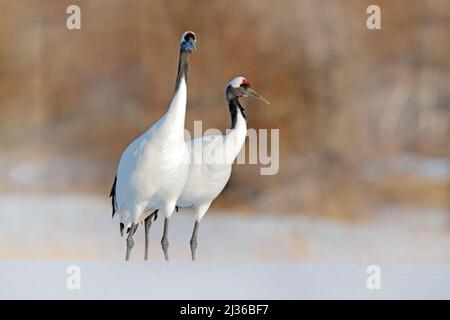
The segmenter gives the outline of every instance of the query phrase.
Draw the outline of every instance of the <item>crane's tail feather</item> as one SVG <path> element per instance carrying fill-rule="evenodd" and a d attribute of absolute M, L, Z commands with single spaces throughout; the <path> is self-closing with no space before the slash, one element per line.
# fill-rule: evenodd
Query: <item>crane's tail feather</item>
<path fill-rule="evenodd" d="M 117 210 L 116 203 L 116 190 L 117 174 L 114 179 L 114 180 L 109 197 L 111 198 L 112 210 L 112 216 L 114 219 L 114 216 Z"/>
<path fill-rule="evenodd" d="M 149 210 L 137 216 L 134 214 L 130 214 L 130 212 L 125 210 L 126 211 L 117 211 L 113 205 L 113 209 L 115 214 L 119 219 L 120 234 L 122 238 L 124 234 L 124 233 L 129 234 L 132 226 L 134 225 L 138 225 L 140 222 L 144 222 L 144 217 L 148 217 L 154 221 L 156 221 L 156 220 L 158 216 L 158 212 L 159 208 L 153 211 Z"/>

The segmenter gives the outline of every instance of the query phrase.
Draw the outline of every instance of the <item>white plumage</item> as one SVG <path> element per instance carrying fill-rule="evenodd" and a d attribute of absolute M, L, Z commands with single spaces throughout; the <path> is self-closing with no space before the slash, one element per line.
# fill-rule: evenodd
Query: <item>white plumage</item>
<path fill-rule="evenodd" d="M 183 191 L 177 202 L 177 207 L 194 207 L 196 220 L 192 237 L 191 242 L 192 259 L 195 260 L 195 253 L 197 245 L 197 236 L 199 224 L 201 220 L 206 213 L 212 202 L 222 191 L 230 178 L 232 168 L 232 164 L 240 151 L 245 141 L 247 132 L 247 127 L 244 109 L 239 102 L 239 97 L 254 97 L 266 103 L 269 102 L 251 89 L 249 82 L 245 78 L 240 76 L 232 79 L 227 86 L 225 92 L 232 120 L 232 124 L 231 128 L 226 135 L 212 135 L 200 137 L 187 142 L 191 155 L 191 164 L 189 168 L 189 176 Z"/>
<path fill-rule="evenodd" d="M 195 36 L 193 32 L 185 32 L 181 38 L 180 47 L 180 54 L 178 72 L 174 95 L 167 112 L 149 129 L 126 148 L 121 157 L 118 167 L 116 178 L 111 195 L 113 199 L 113 214 L 116 212 L 123 227 L 127 227 L 129 234 L 127 241 L 127 252 L 126 259 L 128 259 L 133 243 L 132 237 L 139 223 L 145 219 L 156 210 L 166 218 L 166 225 L 175 208 L 176 202 L 182 192 L 188 175 L 189 151 L 184 139 L 184 129 L 187 98 L 187 87 L 186 78 L 189 56 L 195 49 Z M 166 259 L 168 259 L 167 250 L 167 227 L 162 242 Z"/>
<path fill-rule="evenodd" d="M 117 213 L 122 223 L 126 226 L 143 221 L 146 211 L 160 209 L 164 216 L 169 217 L 175 206 L 176 199 L 182 190 L 187 177 L 188 159 L 189 153 L 183 139 L 183 135 L 184 123 L 184 114 L 186 102 L 186 83 L 182 81 L 180 88 L 174 97 L 168 112 L 146 132 L 128 146 L 121 157 L 117 173 L 116 197 L 117 201 Z"/>

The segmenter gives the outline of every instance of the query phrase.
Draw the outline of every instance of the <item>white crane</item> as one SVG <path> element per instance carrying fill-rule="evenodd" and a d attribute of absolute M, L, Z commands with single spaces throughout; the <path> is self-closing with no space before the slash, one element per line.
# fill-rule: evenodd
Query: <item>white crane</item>
<path fill-rule="evenodd" d="M 239 98 L 244 97 L 250 97 L 258 99 L 267 104 L 271 104 L 267 100 L 250 88 L 250 82 L 245 78 L 241 76 L 232 79 L 226 87 L 225 93 L 231 117 L 231 127 L 225 135 L 212 135 L 199 137 L 187 142 L 191 153 L 191 160 L 189 176 L 185 186 L 183 192 L 177 201 L 177 207 L 194 207 L 195 213 L 195 222 L 190 244 L 191 248 L 192 260 L 195 260 L 196 254 L 198 230 L 200 222 L 210 206 L 212 202 L 221 192 L 229 180 L 232 168 L 232 163 L 235 159 L 240 151 L 246 139 L 247 131 L 245 109 L 240 103 Z"/>
<path fill-rule="evenodd" d="M 178 70 L 173 97 L 167 112 L 149 129 L 129 145 L 121 156 L 116 176 L 111 191 L 113 214 L 118 214 L 120 221 L 120 229 L 122 236 L 124 227 L 127 227 L 128 234 L 126 252 L 126 260 L 129 260 L 130 254 L 134 245 L 133 238 L 139 223 L 145 220 L 146 241 L 145 246 L 145 259 L 148 259 L 148 236 L 153 216 L 155 219 L 158 211 L 165 217 L 164 231 L 161 243 L 166 260 L 168 260 L 168 231 L 169 219 L 175 208 L 176 202 L 183 190 L 188 175 L 189 157 L 189 151 L 184 139 L 184 129 L 187 98 L 187 77 L 189 58 L 190 54 L 196 50 L 196 37 L 193 32 L 188 31 L 183 34 L 181 39 Z"/>

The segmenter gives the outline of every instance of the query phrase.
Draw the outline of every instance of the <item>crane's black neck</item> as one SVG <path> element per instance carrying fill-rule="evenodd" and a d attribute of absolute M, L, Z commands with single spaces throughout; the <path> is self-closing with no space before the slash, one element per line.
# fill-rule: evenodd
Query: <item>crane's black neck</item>
<path fill-rule="evenodd" d="M 179 60 L 176 83 L 175 84 L 175 88 L 174 92 L 176 93 L 178 90 L 181 82 L 184 78 L 185 83 L 187 83 L 187 78 L 188 66 L 189 58 L 187 53 L 183 51 L 180 51 Z"/>
<path fill-rule="evenodd" d="M 227 98 L 231 117 L 231 129 L 234 129 L 236 126 L 238 113 L 239 111 L 246 120 L 245 109 L 241 104 L 240 105 L 239 98 L 234 96 L 231 98 Z"/>

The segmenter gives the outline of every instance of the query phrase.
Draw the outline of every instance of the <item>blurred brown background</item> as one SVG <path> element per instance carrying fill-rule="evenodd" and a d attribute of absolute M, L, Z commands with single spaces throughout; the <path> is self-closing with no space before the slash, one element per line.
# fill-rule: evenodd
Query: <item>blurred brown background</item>
<path fill-rule="evenodd" d="M 27 1 L 1 0 L 0 5 L 0 189 L 2 194 L 42 192 L 96 194 L 107 197 L 119 158 L 126 145 L 146 129 L 164 113 L 170 101 L 176 74 L 179 39 L 183 31 L 190 29 L 198 35 L 198 51 L 192 56 L 189 77 L 189 96 L 186 127 L 192 129 L 194 120 L 203 120 L 203 128 L 227 128 L 230 121 L 224 98 L 224 85 L 235 75 L 245 75 L 256 89 L 273 103 L 269 109 L 247 100 L 249 128 L 280 128 L 280 172 L 274 176 L 260 176 L 258 165 L 235 165 L 230 183 L 212 207 L 244 212 L 288 212 L 350 218 L 356 218 L 388 205 L 403 205 L 448 210 L 449 188 L 449 170 L 448 163 L 449 139 L 450 2 L 445 0 L 417 0 L 375 1 L 382 9 L 382 30 L 373 31 L 366 29 L 367 7 L 373 1 L 258 1 L 196 1 Z M 69 4 L 80 4 L 82 29 L 77 31 L 66 30 L 66 9 Z"/>

